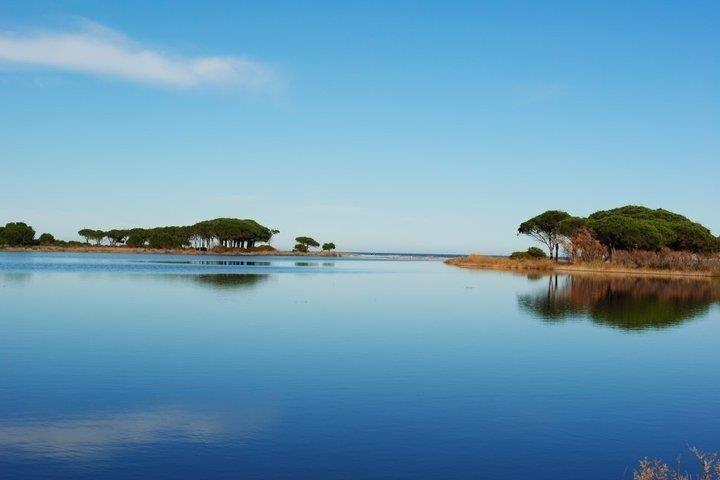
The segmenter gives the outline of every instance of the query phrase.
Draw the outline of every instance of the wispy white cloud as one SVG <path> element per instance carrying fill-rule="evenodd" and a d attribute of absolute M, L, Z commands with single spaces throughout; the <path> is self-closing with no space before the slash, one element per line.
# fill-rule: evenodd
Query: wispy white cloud
<path fill-rule="evenodd" d="M 275 75 L 272 69 L 264 63 L 233 56 L 200 56 L 192 57 L 176 55 L 133 41 L 121 33 L 96 23 L 85 21 L 80 28 L 70 31 L 42 31 L 20 32 L 0 31 L 0 65 L 7 67 L 30 67 L 112 77 L 137 82 L 186 88 L 210 85 L 246 88 L 259 88 L 267 86 L 275 81 Z"/>

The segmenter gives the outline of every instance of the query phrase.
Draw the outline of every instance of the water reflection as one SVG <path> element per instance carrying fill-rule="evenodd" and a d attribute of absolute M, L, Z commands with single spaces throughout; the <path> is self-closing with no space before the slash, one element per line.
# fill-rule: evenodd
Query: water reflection
<path fill-rule="evenodd" d="M 555 322 L 575 317 L 586 317 L 596 323 L 626 330 L 660 329 L 679 324 L 706 313 L 713 304 L 720 302 L 720 281 L 704 279 L 679 279 L 636 277 L 587 276 L 554 276 L 545 277 L 547 284 L 535 294 L 518 295 L 518 303 L 522 309 L 547 321 Z"/>
<path fill-rule="evenodd" d="M 25 272 L 7 272 L 0 275 L 0 286 L 6 283 L 9 284 L 20 284 L 27 283 L 31 278 L 31 273 Z"/>
<path fill-rule="evenodd" d="M 134 260 L 133 263 L 171 264 L 174 265 L 191 265 L 214 266 L 270 266 L 273 264 L 269 261 L 257 261 L 235 260 L 197 260 L 193 259 L 189 260 Z"/>
<path fill-rule="evenodd" d="M 270 276 L 266 274 L 202 274 L 198 275 L 188 275 L 192 280 L 198 284 L 220 290 L 221 289 L 225 290 L 242 289 L 253 287 L 267 280 Z"/>

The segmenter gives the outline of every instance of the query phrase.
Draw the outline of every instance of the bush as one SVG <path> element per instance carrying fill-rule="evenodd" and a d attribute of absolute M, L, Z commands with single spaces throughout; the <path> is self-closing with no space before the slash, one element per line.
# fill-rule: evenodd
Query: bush
<path fill-rule="evenodd" d="M 545 252 L 541 249 L 537 247 L 529 247 L 526 253 L 532 258 L 546 258 L 547 256 Z"/>
<path fill-rule="evenodd" d="M 636 250 L 630 251 L 616 251 L 613 257 L 613 263 L 634 268 L 645 268 L 665 270 L 698 271 L 711 271 L 720 270 L 720 258 L 717 254 L 711 255 L 706 255 L 684 251 L 675 251 L 665 248 L 659 251 Z"/>
<path fill-rule="evenodd" d="M 297 244 L 296 244 L 293 250 L 293 251 L 298 252 L 307 253 L 309 249 L 308 250 L 308 246 L 304 244 L 299 243 Z"/>
<path fill-rule="evenodd" d="M 39 239 L 39 243 L 43 245 L 46 245 L 55 243 L 56 241 L 53 235 L 49 233 L 44 233 L 40 235 Z"/>
<path fill-rule="evenodd" d="M 245 250 L 252 252 L 273 252 L 277 251 L 277 249 L 270 245 L 260 245 L 256 246 L 249 247 Z"/>
<path fill-rule="evenodd" d="M 331 242 L 327 243 L 324 243 L 322 246 L 322 250 L 324 251 L 328 251 L 335 250 L 336 248 L 335 244 Z"/>
<path fill-rule="evenodd" d="M 531 247 L 526 251 L 517 251 L 512 253 L 509 257 L 510 259 L 519 260 L 540 259 L 544 259 L 548 257 L 543 250 L 537 247 Z"/>

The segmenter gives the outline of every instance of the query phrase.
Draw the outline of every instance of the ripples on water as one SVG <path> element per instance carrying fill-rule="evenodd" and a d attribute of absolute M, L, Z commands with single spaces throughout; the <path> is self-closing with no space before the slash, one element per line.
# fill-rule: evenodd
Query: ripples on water
<path fill-rule="evenodd" d="M 628 478 L 635 461 L 646 455 L 673 459 L 689 442 L 707 450 L 717 449 L 720 436 L 719 313 L 720 285 L 710 280 L 552 275 L 536 277 L 456 269 L 438 262 L 353 259 L 221 258 L 175 256 L 0 254 L 0 478 L 422 478 L 587 479 Z"/>

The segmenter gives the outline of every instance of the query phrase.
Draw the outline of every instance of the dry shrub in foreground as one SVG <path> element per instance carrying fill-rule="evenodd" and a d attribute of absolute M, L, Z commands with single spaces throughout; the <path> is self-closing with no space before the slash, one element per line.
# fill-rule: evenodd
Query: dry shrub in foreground
<path fill-rule="evenodd" d="M 699 473 L 694 476 L 689 473 L 670 468 L 668 465 L 656 459 L 652 461 L 646 458 L 639 462 L 640 470 L 633 473 L 633 480 L 720 480 L 720 462 L 716 453 L 709 453 L 701 451 L 695 447 L 691 447 L 690 450 L 698 463 Z"/>
<path fill-rule="evenodd" d="M 635 268 L 646 268 L 662 270 L 695 271 L 720 271 L 720 258 L 716 255 L 705 255 L 694 253 L 687 251 L 676 251 L 665 248 L 659 251 L 651 251 L 641 250 L 625 251 L 619 250 L 614 253 L 612 260 L 612 264 Z"/>

